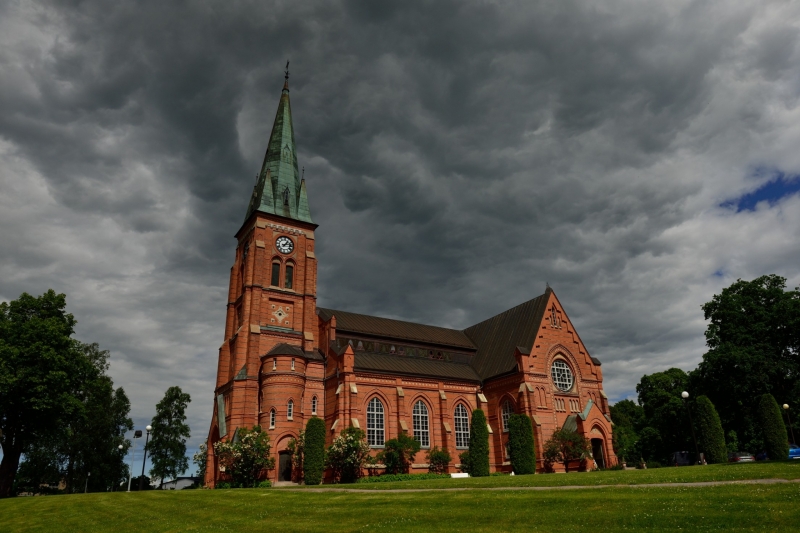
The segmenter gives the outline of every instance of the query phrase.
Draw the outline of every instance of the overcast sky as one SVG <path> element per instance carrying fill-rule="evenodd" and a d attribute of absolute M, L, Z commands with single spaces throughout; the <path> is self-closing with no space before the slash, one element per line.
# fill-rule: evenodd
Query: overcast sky
<path fill-rule="evenodd" d="M 0 2 L 0 301 L 51 289 L 68 294 L 68 309 L 79 319 L 77 337 L 111 351 L 111 376 L 129 394 L 137 427 L 147 423 L 168 386 L 178 385 L 190 394 L 191 449 L 204 439 L 210 422 L 218 348 L 223 340 L 228 276 L 240 227 L 276 112 L 286 59 L 291 59 L 291 97 L 299 164 L 304 167 L 312 216 L 317 224 L 318 305 L 457 328 L 465 327 L 542 293 L 549 281 L 592 355 L 602 360 L 606 391 L 613 400 L 632 397 L 640 376 L 673 367 L 693 369 L 704 353 L 702 304 L 733 281 L 773 273 L 787 277 L 792 288 L 800 283 L 800 2 L 668 1 L 366 2 L 19 2 Z"/>

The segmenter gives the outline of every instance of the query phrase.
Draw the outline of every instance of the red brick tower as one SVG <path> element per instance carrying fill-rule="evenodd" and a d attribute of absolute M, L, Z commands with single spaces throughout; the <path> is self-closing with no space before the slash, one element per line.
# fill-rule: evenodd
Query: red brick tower
<path fill-rule="evenodd" d="M 258 424 L 269 430 L 276 452 L 290 436 L 296 436 L 303 427 L 303 413 L 312 414 L 312 398 L 304 395 L 308 374 L 322 374 L 321 359 L 315 340 L 318 323 L 316 312 L 316 286 L 317 268 L 314 250 L 314 230 L 318 226 L 311 221 L 304 180 L 299 175 L 290 107 L 287 70 L 286 78 L 265 156 L 243 224 L 235 236 L 238 242 L 230 279 L 224 340 L 219 350 L 214 412 L 209 438 L 209 447 L 219 440 L 233 439 L 238 428 Z M 206 481 L 212 485 L 220 472 L 210 449 Z"/>

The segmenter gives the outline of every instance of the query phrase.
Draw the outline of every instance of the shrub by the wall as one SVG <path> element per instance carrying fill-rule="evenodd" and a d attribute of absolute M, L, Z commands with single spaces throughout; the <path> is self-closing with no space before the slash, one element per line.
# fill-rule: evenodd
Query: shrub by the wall
<path fill-rule="evenodd" d="M 448 451 L 435 446 L 427 452 L 427 459 L 429 466 L 429 472 L 431 473 L 444 474 L 448 472 L 451 457 Z"/>
<path fill-rule="evenodd" d="M 420 442 L 404 433 L 400 433 L 397 438 L 388 440 L 384 444 L 384 450 L 379 453 L 377 457 L 378 462 L 383 463 L 386 467 L 386 472 L 390 474 L 407 474 L 416 454 L 420 449 Z"/>
<path fill-rule="evenodd" d="M 425 473 L 421 474 L 385 474 L 377 476 L 361 477 L 363 478 L 358 479 L 357 483 L 377 483 L 401 481 L 414 481 L 419 480 L 442 479 L 451 478 L 448 474 Z"/>
<path fill-rule="evenodd" d="M 304 480 L 306 485 L 317 485 L 321 483 L 324 471 L 324 451 L 326 431 L 324 420 L 313 415 L 309 420 L 306 427 L 304 442 L 304 455 L 303 466 Z"/>
<path fill-rule="evenodd" d="M 789 448 L 787 431 L 783 421 L 780 409 L 774 397 L 770 394 L 765 394 L 760 397 L 757 409 L 759 421 L 760 420 L 765 451 L 770 460 L 784 460 L 788 459 Z"/>
<path fill-rule="evenodd" d="M 510 459 L 513 471 L 517 475 L 531 474 L 535 473 L 535 452 L 533 431 L 531 419 L 526 414 L 514 414 L 509 417 L 508 423 L 509 431 L 509 445 Z"/>
<path fill-rule="evenodd" d="M 699 444 L 701 449 L 705 455 L 706 460 L 709 464 L 722 463 L 727 462 L 727 449 L 725 441 L 724 433 L 719 416 L 713 404 L 708 397 L 701 395 L 696 399 L 695 414 L 697 424 Z"/>
<path fill-rule="evenodd" d="M 469 446 L 470 476 L 477 477 L 489 476 L 490 472 L 489 463 L 489 436 L 487 422 L 484 412 L 480 409 L 476 409 L 472 414 L 470 432 Z"/>

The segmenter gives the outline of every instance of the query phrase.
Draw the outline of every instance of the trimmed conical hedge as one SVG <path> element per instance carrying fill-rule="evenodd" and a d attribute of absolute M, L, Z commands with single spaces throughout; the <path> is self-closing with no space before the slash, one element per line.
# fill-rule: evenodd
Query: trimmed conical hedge
<path fill-rule="evenodd" d="M 700 448 L 705 455 L 706 461 L 711 464 L 727 462 L 727 450 L 725 440 L 724 433 L 719 416 L 713 404 L 707 396 L 702 395 L 697 398 L 695 409 L 695 415 L 697 423 L 698 435 Z"/>
<path fill-rule="evenodd" d="M 535 473 L 535 453 L 533 429 L 531 420 L 526 414 L 514 414 L 509 417 L 508 423 L 509 431 L 509 445 L 510 459 L 513 471 L 517 475 L 531 474 Z"/>
<path fill-rule="evenodd" d="M 784 460 L 788 459 L 789 449 L 787 432 L 782 417 L 780 409 L 774 397 L 770 394 L 765 394 L 760 397 L 757 408 L 758 418 L 760 421 L 765 450 L 770 460 Z"/>
<path fill-rule="evenodd" d="M 305 485 L 319 485 L 322 481 L 324 470 L 324 452 L 326 431 L 324 421 L 320 418 L 313 416 L 308 422 L 305 430 L 304 453 L 303 470 Z"/>
<path fill-rule="evenodd" d="M 470 432 L 469 448 L 470 468 L 470 475 L 474 477 L 482 477 L 490 475 L 489 459 L 489 436 L 487 422 L 484 412 L 480 409 L 476 409 L 472 414 Z"/>

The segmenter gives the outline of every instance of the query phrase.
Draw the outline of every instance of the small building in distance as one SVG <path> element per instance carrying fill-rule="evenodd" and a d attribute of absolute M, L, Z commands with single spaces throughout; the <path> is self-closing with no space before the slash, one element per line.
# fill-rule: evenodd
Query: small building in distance
<path fill-rule="evenodd" d="M 601 363 L 590 354 L 551 287 L 546 292 L 463 330 L 413 323 L 317 306 L 317 262 L 314 223 L 309 209 L 306 186 L 298 171 L 287 75 L 264 159 L 237 240 L 235 259 L 231 269 L 224 340 L 220 347 L 205 483 L 211 487 L 223 476 L 213 453 L 213 443 L 233 438 L 238 428 L 258 424 L 270 434 L 276 467 L 269 475 L 272 481 L 292 480 L 290 440 L 298 436 L 312 415 L 325 420 L 328 445 L 348 425 L 363 429 L 375 454 L 388 440 L 403 432 L 415 437 L 422 446 L 412 470 L 426 472 L 425 451 L 435 446 L 448 450 L 453 460 L 451 471 L 455 472 L 459 454 L 468 448 L 472 410 L 481 408 L 486 413 L 490 434 L 491 471 L 510 471 L 507 421 L 511 413 L 526 413 L 534 422 L 538 470 L 543 470 L 542 446 L 555 430 L 567 426 L 591 440 L 594 459 L 600 467 L 615 465 L 608 400 L 603 390 Z"/>

